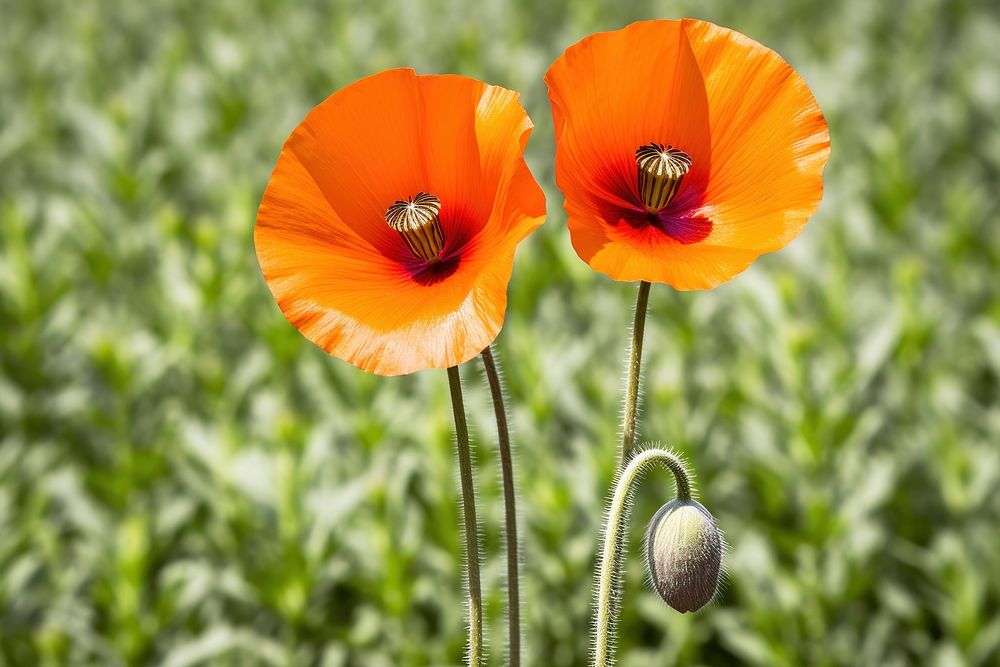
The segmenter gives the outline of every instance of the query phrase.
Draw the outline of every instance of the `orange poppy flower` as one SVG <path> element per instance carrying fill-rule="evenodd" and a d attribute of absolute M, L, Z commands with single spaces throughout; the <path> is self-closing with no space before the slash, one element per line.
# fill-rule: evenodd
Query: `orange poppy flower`
<path fill-rule="evenodd" d="M 369 76 L 335 93 L 312 110 L 286 141 L 261 203 L 254 234 L 257 257 L 268 285 L 285 317 L 309 339 L 328 352 L 376 375 L 399 375 L 426 368 L 455 366 L 477 355 L 494 340 L 502 325 L 516 245 L 545 220 L 545 198 L 522 158 L 532 126 L 515 92 L 460 76 L 419 76 L 409 69 L 396 69 Z"/>
<path fill-rule="evenodd" d="M 829 134 L 826 122 L 805 82 L 778 54 L 738 33 L 701 20 L 639 22 L 617 31 L 591 35 L 568 49 L 550 68 L 546 76 L 557 135 L 556 178 L 564 196 L 572 242 L 580 258 L 616 280 L 662 282 L 681 290 L 709 289 L 734 277 L 762 254 L 779 249 L 797 236 L 822 199 L 822 171 L 829 155 Z"/>

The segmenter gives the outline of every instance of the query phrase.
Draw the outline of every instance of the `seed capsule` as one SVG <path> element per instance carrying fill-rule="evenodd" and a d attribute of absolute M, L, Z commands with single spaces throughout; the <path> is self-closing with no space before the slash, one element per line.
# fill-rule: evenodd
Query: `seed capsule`
<path fill-rule="evenodd" d="M 689 171 L 693 163 L 690 155 L 678 148 L 653 142 L 639 147 L 634 153 L 637 166 L 638 189 L 649 213 L 657 213 L 671 202 L 679 190 L 683 178 Z"/>
<path fill-rule="evenodd" d="M 682 613 L 697 610 L 706 605 L 715 596 L 720 578 L 723 548 L 723 539 L 715 518 L 697 501 L 676 499 L 663 505 L 651 520 L 646 534 L 647 550 L 647 565 L 652 582 L 660 596 L 669 606 Z"/>
<path fill-rule="evenodd" d="M 414 255 L 428 262 L 436 262 L 444 246 L 444 234 L 438 217 L 441 210 L 441 203 L 439 198 L 431 194 L 421 192 L 416 195 L 403 200 L 398 200 L 385 212 L 385 219 L 388 225 L 402 236 Z"/>

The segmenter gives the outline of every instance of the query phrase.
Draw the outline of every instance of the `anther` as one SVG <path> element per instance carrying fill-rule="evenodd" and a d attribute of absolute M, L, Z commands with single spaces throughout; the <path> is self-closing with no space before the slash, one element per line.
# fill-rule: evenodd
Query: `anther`
<path fill-rule="evenodd" d="M 656 213 L 666 207 L 678 192 L 683 177 L 691 169 L 692 157 L 682 150 L 669 145 L 651 143 L 635 149 L 635 157 L 638 173 L 638 186 L 640 195 L 649 213 Z"/>
<path fill-rule="evenodd" d="M 444 235 L 438 218 L 441 208 L 441 203 L 437 196 L 422 192 L 405 200 L 398 200 L 386 210 L 385 219 L 388 225 L 402 236 L 413 253 L 418 257 L 429 262 L 437 261 L 444 246 Z"/>

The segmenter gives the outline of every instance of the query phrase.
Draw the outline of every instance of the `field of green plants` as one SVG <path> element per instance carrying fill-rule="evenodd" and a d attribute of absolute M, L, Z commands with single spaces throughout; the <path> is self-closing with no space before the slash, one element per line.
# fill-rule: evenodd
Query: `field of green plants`
<path fill-rule="evenodd" d="M 379 2 L 0 0 L 0 666 L 386 666 L 459 665 L 465 640 L 457 477 L 446 375 L 440 370 L 391 379 L 370 376 L 316 349 L 283 318 L 260 276 L 251 239 L 257 205 L 285 137 L 313 105 L 356 78 L 393 66 L 461 73 L 521 91 L 536 128 L 528 147 L 528 162 L 549 197 L 548 221 L 517 253 L 506 324 L 495 348 L 505 370 L 517 459 L 523 562 L 525 665 L 578 667 L 587 663 L 593 576 L 603 507 L 615 465 L 627 340 L 635 288 L 592 272 L 571 249 L 553 169 L 553 130 L 542 74 L 562 49 L 584 36 L 644 18 L 696 16 L 736 29 L 779 51 L 809 82 L 831 126 L 832 149 L 823 204 L 798 240 L 713 292 L 682 293 L 654 284 L 647 328 L 641 436 L 677 449 L 695 466 L 702 502 L 716 514 L 730 543 L 727 584 L 716 604 L 692 616 L 668 610 L 645 583 L 639 549 L 646 520 L 674 493 L 668 475 L 649 475 L 637 495 L 619 644 L 620 666 L 691 665 L 947 667 L 1000 665 L 1000 27 L 1000 4 L 971 0 L 911 0 L 819 2 L 524 0 Z M 492 408 L 478 362 L 462 368 L 478 470 L 490 665 L 504 664 L 502 508 Z"/>

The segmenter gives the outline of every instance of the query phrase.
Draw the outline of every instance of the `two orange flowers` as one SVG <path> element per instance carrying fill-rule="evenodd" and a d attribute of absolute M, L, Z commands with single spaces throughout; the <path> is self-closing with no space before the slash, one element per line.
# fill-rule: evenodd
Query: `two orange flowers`
<path fill-rule="evenodd" d="M 476 356 L 493 341 L 502 326 L 516 245 L 545 220 L 545 198 L 522 158 L 532 125 L 514 92 L 461 76 L 421 76 L 402 68 L 373 75 L 336 92 L 312 110 L 287 140 L 262 200 L 255 230 L 255 247 L 265 279 L 284 315 L 308 338 L 328 352 L 372 373 L 388 376 L 457 365 Z M 732 278 L 761 254 L 777 250 L 795 238 L 819 203 L 829 146 L 827 125 L 805 82 L 778 54 L 738 33 L 706 22 L 689 20 L 639 22 L 619 31 L 596 34 L 567 49 L 546 74 L 556 133 L 556 181 L 563 194 L 573 246 L 584 262 L 617 280 L 666 283 L 680 290 L 710 289 Z"/>
<path fill-rule="evenodd" d="M 282 312 L 304 335 L 326 351 L 374 374 L 399 375 L 430 367 L 448 369 L 463 500 L 469 635 L 466 664 L 481 666 L 484 654 L 476 498 L 459 365 L 481 354 L 495 409 L 504 495 L 510 666 L 520 665 L 520 640 L 515 485 L 500 375 L 490 346 L 502 327 L 516 246 L 545 220 L 545 198 L 522 158 L 532 125 L 514 92 L 460 76 L 422 76 L 401 68 L 371 76 L 340 90 L 312 110 L 287 140 L 262 200 L 254 234 L 262 272 Z M 779 249 L 796 236 L 819 204 L 829 139 L 826 123 L 805 83 L 779 55 L 733 31 L 699 20 L 639 22 L 619 31 L 594 35 L 569 48 L 546 73 L 556 133 L 556 181 L 563 194 L 574 249 L 591 267 L 617 280 L 640 281 L 628 374 L 618 479 L 608 511 L 598 584 L 592 657 L 595 667 L 611 664 L 622 556 L 620 552 L 630 487 L 642 465 L 667 464 L 677 477 L 678 501 L 665 505 L 651 529 L 650 572 L 663 599 L 680 611 L 695 611 L 715 595 L 723 548 L 716 520 L 691 498 L 690 472 L 670 451 L 650 448 L 634 455 L 642 339 L 650 282 L 664 283 L 680 290 L 709 289 L 734 277 L 762 254 Z M 700 559 L 691 554 L 691 535 L 700 535 Z"/>

